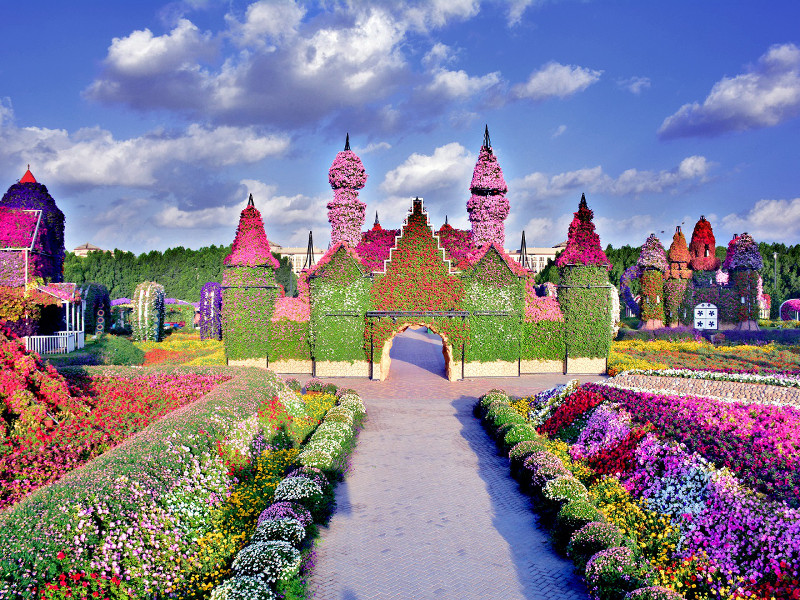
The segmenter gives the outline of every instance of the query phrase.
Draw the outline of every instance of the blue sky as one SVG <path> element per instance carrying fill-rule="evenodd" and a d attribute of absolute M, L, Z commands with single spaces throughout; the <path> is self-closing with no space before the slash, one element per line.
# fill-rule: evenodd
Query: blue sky
<path fill-rule="evenodd" d="M 304 245 L 310 228 L 318 245 L 325 245 L 330 237 L 325 204 L 332 196 L 326 174 L 348 131 L 370 177 L 360 196 L 367 205 L 367 227 L 378 210 L 383 226 L 399 227 L 413 196 L 422 196 L 433 221 L 468 227 L 466 209 L 471 175 L 487 122 L 492 142 L 508 183 L 511 212 L 506 222 L 506 247 L 516 248 L 524 228 L 529 246 L 550 246 L 564 239 L 572 211 L 585 191 L 603 243 L 639 245 L 654 231 L 667 246 L 677 224 L 689 234 L 702 213 L 711 221 L 719 245 L 746 230 L 759 241 L 799 242 L 800 236 L 800 4 L 794 1 L 756 2 L 514 1 L 447 0 L 301 3 L 290 1 L 75 2 L 6 2 L 0 46 L 0 185 L 8 187 L 23 175 L 28 162 L 36 178 L 47 186 L 65 214 L 67 248 L 86 242 L 133 251 L 231 243 L 239 213 L 251 191 L 264 217 L 269 238 L 282 245 Z"/>

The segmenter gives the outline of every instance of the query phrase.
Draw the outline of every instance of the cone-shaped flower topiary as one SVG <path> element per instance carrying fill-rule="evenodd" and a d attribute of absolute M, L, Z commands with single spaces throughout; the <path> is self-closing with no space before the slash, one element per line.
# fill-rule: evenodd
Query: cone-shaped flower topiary
<path fill-rule="evenodd" d="M 659 239 L 652 233 L 643 244 L 637 264 L 641 270 L 641 318 L 645 323 L 645 328 L 657 328 L 663 326 L 664 316 L 664 286 L 663 273 L 668 269 L 667 257 Z"/>
<path fill-rule="evenodd" d="M 226 256 L 223 262 L 227 266 L 270 266 L 277 269 L 279 264 L 272 254 L 270 245 L 266 235 L 263 221 L 260 213 L 254 206 L 252 194 L 250 194 L 248 204 L 241 214 L 239 223 L 230 254 Z"/>
<path fill-rule="evenodd" d="M 744 233 L 734 237 L 729 244 L 728 249 L 728 253 L 722 267 L 725 270 L 745 269 L 760 270 L 763 266 L 763 259 L 756 243 L 752 237 L 748 233 Z"/>
<path fill-rule="evenodd" d="M 611 265 L 600 245 L 600 239 L 595 230 L 593 222 L 593 212 L 589 208 L 583 193 L 578 209 L 569 227 L 567 245 L 565 249 L 555 261 L 558 267 L 570 265 L 602 266 L 611 269 Z"/>
<path fill-rule="evenodd" d="M 331 243 L 334 245 L 340 241 L 346 242 L 350 247 L 355 248 L 361 240 L 361 230 L 364 220 L 366 205 L 358 199 L 358 190 L 364 187 L 367 177 L 362 161 L 350 148 L 348 134 L 344 150 L 338 153 L 329 170 L 329 182 L 334 192 L 334 199 L 327 204 L 328 212 L 328 219 L 331 225 Z"/>
<path fill-rule="evenodd" d="M 29 266 L 29 277 L 41 277 L 52 282 L 63 282 L 63 266 L 65 254 L 64 239 L 64 216 L 45 186 L 37 182 L 28 169 L 18 183 L 10 186 L 0 202 L 0 208 L 26 210 L 42 210 L 41 217 Z M 11 225 L 8 221 L 18 220 L 24 216 L 17 211 L 9 210 L 0 215 L 0 228 L 5 229 Z M 30 243 L 29 235 L 24 246 Z M 32 237 L 34 226 L 30 232 Z"/>
<path fill-rule="evenodd" d="M 474 171 L 470 187 L 472 195 L 466 204 L 472 226 L 473 239 L 477 245 L 494 243 L 503 248 L 505 239 L 504 222 L 509 212 L 509 203 L 505 195 L 508 189 L 501 169 L 493 152 L 489 138 L 487 125 L 484 139 Z"/>
<path fill-rule="evenodd" d="M 700 219 L 695 225 L 689 247 L 690 259 L 690 265 L 693 270 L 704 270 L 708 271 L 715 270 L 720 267 L 720 260 L 715 256 L 716 246 L 715 239 L 710 222 L 706 220 L 702 215 Z"/>
<path fill-rule="evenodd" d="M 668 252 L 669 270 L 668 276 L 672 279 L 689 279 L 691 276 L 691 270 L 689 264 L 691 258 L 685 237 L 682 232 L 680 226 L 676 226 L 676 232 L 673 237 L 673 240 Z"/>

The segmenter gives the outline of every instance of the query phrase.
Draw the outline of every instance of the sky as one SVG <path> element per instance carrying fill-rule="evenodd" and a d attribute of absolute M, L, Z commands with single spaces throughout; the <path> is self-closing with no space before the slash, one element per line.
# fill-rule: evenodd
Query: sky
<path fill-rule="evenodd" d="M 654 232 L 667 247 L 678 224 L 688 237 L 701 214 L 710 220 L 719 246 L 745 230 L 758 241 L 800 243 L 800 4 L 795 0 L 769 2 L 675 0 L 670 2 L 546 0 L 327 1 L 307 4 L 291 0 L 227 1 L 200 0 L 116 2 L 43 0 L 4 3 L 0 31 L 0 190 L 18 181 L 28 164 L 37 180 L 47 186 L 66 218 L 66 249 L 85 243 L 135 252 L 229 244 L 250 192 L 263 216 L 269 239 L 283 246 L 304 246 L 312 229 L 316 246 L 326 247 L 330 237 L 326 204 L 333 196 L 326 174 L 347 133 L 369 176 L 359 198 L 367 204 L 366 230 L 378 212 L 383 227 L 400 227 L 415 195 L 423 198 L 432 223 L 469 228 L 466 210 L 471 177 L 486 126 L 509 188 L 510 214 L 506 221 L 506 248 L 517 248 L 524 229 L 528 247 L 548 247 L 563 241 L 582 193 L 586 194 L 603 245 L 640 245 Z"/>

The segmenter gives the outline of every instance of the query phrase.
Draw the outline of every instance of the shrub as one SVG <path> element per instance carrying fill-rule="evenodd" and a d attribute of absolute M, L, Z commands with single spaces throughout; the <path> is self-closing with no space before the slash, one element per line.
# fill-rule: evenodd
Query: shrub
<path fill-rule="evenodd" d="M 278 518 L 280 519 L 266 520 L 258 525 L 250 541 L 251 544 L 259 542 L 276 541 L 283 541 L 288 542 L 298 548 L 306 536 L 305 528 L 298 520 L 287 518 Z"/>
<path fill-rule="evenodd" d="M 360 425 L 366 415 L 366 409 L 363 402 L 360 397 L 354 394 L 348 394 L 340 398 L 338 406 L 349 411 L 353 414 L 354 419 L 353 423 L 355 427 Z"/>
<path fill-rule="evenodd" d="M 565 466 L 559 457 L 548 451 L 541 451 L 533 454 L 526 459 L 523 463 L 524 474 L 523 477 L 534 491 L 540 490 L 548 480 L 563 476 L 569 476 L 570 472 Z"/>
<path fill-rule="evenodd" d="M 143 365 L 145 358 L 145 352 L 136 346 L 128 339 L 112 335 L 103 335 L 96 340 L 95 345 L 98 362 L 104 365 Z"/>
<path fill-rule="evenodd" d="M 306 383 L 306 392 L 322 392 L 324 389 L 324 385 L 319 379 L 313 378 Z"/>
<path fill-rule="evenodd" d="M 332 383 L 328 383 L 323 386 L 323 392 L 335 395 L 338 389 L 336 385 Z"/>
<path fill-rule="evenodd" d="M 332 408 L 325 414 L 325 422 L 339 422 L 352 427 L 354 425 L 355 415 L 353 410 L 340 405 Z"/>
<path fill-rule="evenodd" d="M 574 500 L 586 500 L 588 497 L 588 490 L 582 483 L 570 475 L 557 477 L 546 482 L 542 490 L 542 494 L 544 498 L 552 503 L 560 504 Z"/>
<path fill-rule="evenodd" d="M 323 495 L 323 491 L 317 483 L 304 477 L 285 478 L 279 483 L 275 491 L 274 498 L 275 502 L 286 501 L 295 501 L 300 503 L 310 510 L 313 514 L 321 500 Z"/>
<path fill-rule="evenodd" d="M 232 564 L 232 570 L 237 577 L 246 576 L 259 577 L 269 583 L 275 583 L 280 580 L 288 579 L 298 572 L 301 562 L 301 554 L 292 544 L 282 541 L 269 541 L 267 542 L 257 542 L 249 545 L 240 550 Z"/>
<path fill-rule="evenodd" d="M 565 548 L 573 533 L 591 522 L 604 520 L 603 515 L 586 499 L 577 499 L 568 502 L 562 506 L 558 513 L 553 534 L 557 547 L 561 548 Z"/>
<path fill-rule="evenodd" d="M 505 452 L 507 453 L 520 442 L 525 441 L 536 440 L 540 437 L 533 427 L 526 423 L 513 425 L 512 426 L 505 435 L 503 439 L 503 444 Z"/>
<path fill-rule="evenodd" d="M 648 586 L 630 592 L 625 595 L 625 600 L 684 600 L 684 596 L 670 589 L 660 586 Z"/>
<path fill-rule="evenodd" d="M 632 550 L 626 547 L 614 547 L 599 552 L 590 559 L 586 567 L 585 573 L 586 581 L 590 596 L 594 600 L 622 600 L 627 593 L 649 585 L 653 582 L 652 568 L 643 561 L 637 558 Z"/>
<path fill-rule="evenodd" d="M 624 545 L 625 537 L 622 531 L 613 524 L 597 521 L 593 521 L 574 532 L 567 547 L 567 554 L 573 561 L 579 572 L 584 572 L 586 564 L 590 558 L 598 552 L 610 548 Z"/>
<path fill-rule="evenodd" d="M 258 577 L 246 576 L 234 577 L 226 581 L 213 590 L 209 600 L 275 600 L 277 597 L 269 586 Z"/>
<path fill-rule="evenodd" d="M 305 528 L 313 523 L 313 518 L 310 511 L 301 504 L 295 502 L 285 501 L 283 502 L 275 502 L 264 510 L 259 517 L 258 521 L 258 525 L 262 524 L 264 521 L 285 518 L 294 519 L 301 523 Z"/>
<path fill-rule="evenodd" d="M 533 454 L 547 449 L 546 441 L 541 436 L 534 439 L 522 441 L 515 445 L 509 452 L 510 465 L 512 476 L 519 477 L 522 469 L 523 463 L 527 458 Z"/>
<path fill-rule="evenodd" d="M 335 465 L 334 457 L 328 452 L 319 448 L 307 448 L 298 455 L 298 461 L 301 465 L 318 468 L 327 473 L 331 472 L 335 470 L 334 463 Z"/>
<path fill-rule="evenodd" d="M 315 482 L 324 492 L 330 485 L 322 470 L 312 467 L 302 466 L 287 473 L 286 478 L 300 477 L 304 477 Z"/>
<path fill-rule="evenodd" d="M 509 405 L 505 405 L 505 409 L 497 411 L 494 419 L 490 421 L 491 425 L 496 429 L 508 424 L 513 425 L 517 425 L 526 424 L 525 418 L 515 411 Z"/>
<path fill-rule="evenodd" d="M 299 381 L 295 378 L 289 378 L 285 380 L 285 383 L 290 390 L 297 392 L 301 391 L 302 387 Z"/>

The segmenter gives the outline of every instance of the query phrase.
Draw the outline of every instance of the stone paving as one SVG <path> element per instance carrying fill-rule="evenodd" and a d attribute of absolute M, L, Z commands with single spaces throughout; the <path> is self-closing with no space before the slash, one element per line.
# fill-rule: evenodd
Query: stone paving
<path fill-rule="evenodd" d="M 360 392 L 369 412 L 345 481 L 336 487 L 337 508 L 328 526 L 321 529 L 317 561 L 310 584 L 316 600 L 453 599 L 587 599 L 586 591 L 568 559 L 558 556 L 550 547 L 547 533 L 539 528 L 528 501 L 508 473 L 508 460 L 496 453 L 495 447 L 470 411 L 477 397 L 495 386 L 517 395 L 529 394 L 568 380 L 569 376 L 553 375 L 468 380 L 450 383 L 445 379 L 440 337 L 410 330 L 395 339 L 390 376 L 386 381 L 325 378 Z"/>

